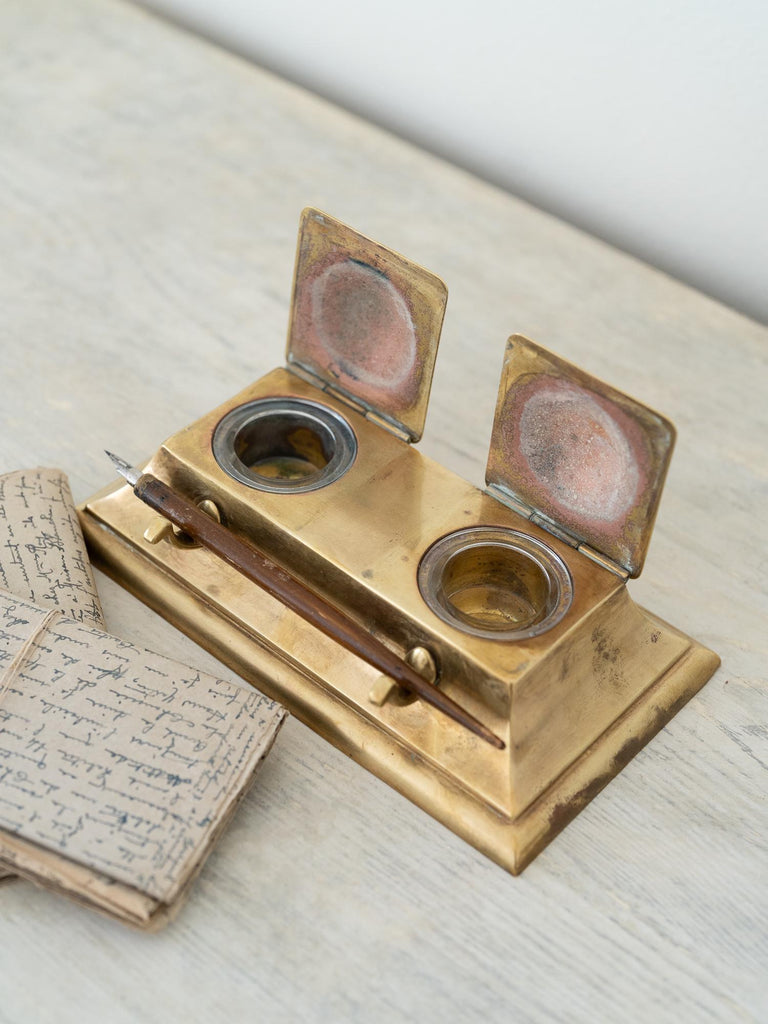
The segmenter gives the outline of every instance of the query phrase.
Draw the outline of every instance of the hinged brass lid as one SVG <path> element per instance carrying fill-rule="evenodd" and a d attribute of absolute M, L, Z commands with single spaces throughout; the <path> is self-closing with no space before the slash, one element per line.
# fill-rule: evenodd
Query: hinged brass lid
<path fill-rule="evenodd" d="M 287 351 L 287 359 L 376 416 L 414 442 L 421 437 L 447 297 L 446 285 L 433 274 L 315 209 L 306 209 L 301 216 Z"/>
<path fill-rule="evenodd" d="M 674 426 L 665 418 L 521 336 L 515 335 L 507 343 L 485 480 L 500 497 L 509 496 L 513 503 L 528 508 L 537 522 L 580 547 L 591 549 L 619 571 L 636 578 L 642 569 L 675 439 Z"/>

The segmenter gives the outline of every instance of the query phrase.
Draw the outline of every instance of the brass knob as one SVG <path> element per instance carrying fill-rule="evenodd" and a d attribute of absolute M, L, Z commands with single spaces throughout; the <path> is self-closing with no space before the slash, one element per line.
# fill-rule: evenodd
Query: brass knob
<path fill-rule="evenodd" d="M 409 649 L 404 660 L 421 676 L 431 683 L 435 683 L 437 676 L 437 670 L 434 658 L 429 650 L 420 646 Z M 413 697 L 409 692 L 389 676 L 382 675 L 375 682 L 369 693 L 369 700 L 377 706 L 383 706 L 395 691 L 399 691 L 406 697 Z"/>
<path fill-rule="evenodd" d="M 206 498 L 197 503 L 198 506 L 204 513 L 217 522 L 222 523 L 222 518 L 219 507 L 210 499 Z"/>
<path fill-rule="evenodd" d="M 168 537 L 183 546 L 190 546 L 195 543 L 191 538 L 168 520 L 160 516 L 155 516 L 145 530 L 143 536 L 147 542 L 154 545 L 160 542 L 163 538 Z M 198 508 L 211 518 L 218 522 L 222 521 L 221 513 L 217 505 L 210 499 L 205 498 L 197 503 Z"/>

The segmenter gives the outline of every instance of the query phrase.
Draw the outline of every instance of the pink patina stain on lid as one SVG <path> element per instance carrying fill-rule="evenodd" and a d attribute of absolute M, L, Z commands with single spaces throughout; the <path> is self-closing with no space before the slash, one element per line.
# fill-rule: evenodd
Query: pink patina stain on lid
<path fill-rule="evenodd" d="M 409 308 L 401 295 L 384 274 L 374 268 L 351 259 L 342 258 L 319 270 L 305 286 L 298 311 L 308 352 L 315 361 L 324 363 L 340 384 L 371 403 L 383 403 L 395 392 L 399 403 L 407 406 L 414 402 L 418 394 L 421 372 L 415 329 Z"/>
<path fill-rule="evenodd" d="M 290 363 L 298 364 L 407 435 L 410 440 L 417 440 L 422 433 L 447 294 L 445 286 L 435 275 L 317 210 L 309 209 L 302 213 L 287 354 Z"/>
<path fill-rule="evenodd" d="M 561 518 L 576 524 L 588 524 L 606 535 L 617 536 L 628 513 L 633 508 L 645 482 L 647 459 L 642 436 L 634 423 L 613 406 L 597 395 L 568 381 L 542 374 L 514 394 L 514 406 L 508 418 L 507 453 L 518 469 L 521 481 L 547 495 L 549 508 Z"/>
<path fill-rule="evenodd" d="M 508 342 L 486 475 L 488 484 L 498 487 L 572 537 L 610 560 L 633 576 L 641 571 L 674 441 L 674 427 L 663 417 L 525 338 L 516 335 Z"/>

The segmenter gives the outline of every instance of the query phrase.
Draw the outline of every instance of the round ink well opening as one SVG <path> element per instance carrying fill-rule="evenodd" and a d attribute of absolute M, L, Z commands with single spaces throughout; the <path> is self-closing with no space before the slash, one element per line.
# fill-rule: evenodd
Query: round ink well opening
<path fill-rule="evenodd" d="M 418 583 L 422 596 L 428 605 L 442 620 L 469 635 L 496 640 L 518 640 L 532 638 L 550 629 L 563 618 L 571 604 L 573 593 L 571 576 L 563 560 L 549 547 L 536 539 L 513 530 L 497 527 L 475 527 L 457 531 L 438 540 L 424 555 L 418 570 Z"/>
<path fill-rule="evenodd" d="M 216 427 L 213 437 L 213 453 L 220 467 L 233 478 L 253 488 L 274 493 L 304 493 L 324 487 L 338 479 L 354 461 L 357 449 L 356 437 L 349 423 L 339 414 L 327 407 L 307 400 L 289 397 L 276 397 L 255 400 L 238 407 L 226 415 Z"/>

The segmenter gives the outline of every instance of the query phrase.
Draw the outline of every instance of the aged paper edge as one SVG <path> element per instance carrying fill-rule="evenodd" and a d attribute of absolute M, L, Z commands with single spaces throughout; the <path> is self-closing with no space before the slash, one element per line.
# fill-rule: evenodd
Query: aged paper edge
<path fill-rule="evenodd" d="M 177 888 L 169 902 L 161 902 L 135 889 L 24 839 L 0 831 L 0 861 L 3 868 L 10 868 L 16 874 L 0 875 L 0 883 L 19 877 L 135 927 L 148 931 L 158 930 L 170 922 L 182 905 L 192 883 L 202 868 L 212 848 L 230 821 L 235 811 L 251 787 L 261 765 L 268 754 L 287 715 L 285 709 L 279 708 L 275 713 L 276 720 L 267 735 L 258 759 L 251 769 L 249 778 L 243 783 L 206 843 L 199 851 L 195 862 L 184 881 Z"/>

